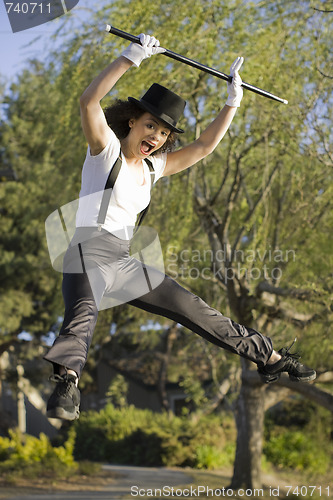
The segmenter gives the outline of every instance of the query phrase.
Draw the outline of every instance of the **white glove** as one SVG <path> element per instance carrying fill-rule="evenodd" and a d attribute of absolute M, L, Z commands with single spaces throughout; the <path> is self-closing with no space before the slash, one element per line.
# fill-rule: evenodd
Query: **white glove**
<path fill-rule="evenodd" d="M 165 52 L 166 49 L 160 47 L 160 42 L 153 36 L 148 35 L 141 33 L 139 36 L 141 44 L 136 43 L 132 43 L 123 51 L 121 55 L 133 62 L 135 66 L 139 67 L 140 63 L 145 59 L 150 57 L 153 55 Z"/>
<path fill-rule="evenodd" d="M 243 90 L 241 86 L 242 80 L 238 72 L 243 63 L 244 59 L 243 57 L 237 57 L 233 63 L 230 68 L 230 74 L 232 77 L 232 82 L 227 84 L 228 96 L 226 103 L 228 106 L 235 107 L 239 107 L 243 96 Z"/>

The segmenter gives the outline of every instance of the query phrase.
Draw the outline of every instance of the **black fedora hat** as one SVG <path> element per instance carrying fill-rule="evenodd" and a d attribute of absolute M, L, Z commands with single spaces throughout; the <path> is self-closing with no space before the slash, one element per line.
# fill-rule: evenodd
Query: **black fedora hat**
<path fill-rule="evenodd" d="M 182 133 L 185 131 L 176 127 L 177 122 L 184 110 L 186 103 L 182 98 L 168 89 L 156 83 L 154 83 L 142 97 L 138 100 L 132 97 L 128 97 L 128 100 L 137 104 L 142 109 L 150 113 L 165 123 L 173 132 Z"/>

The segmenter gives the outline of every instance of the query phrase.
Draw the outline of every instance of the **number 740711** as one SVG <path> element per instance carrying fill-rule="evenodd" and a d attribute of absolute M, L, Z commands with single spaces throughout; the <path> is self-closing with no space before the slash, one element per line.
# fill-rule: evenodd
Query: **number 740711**
<path fill-rule="evenodd" d="M 20 14 L 28 14 L 41 13 L 39 14 L 45 13 L 51 14 L 51 3 L 46 4 L 42 3 L 32 2 L 23 2 L 25 3 L 17 2 L 6 2 L 7 13 L 14 12 Z"/>

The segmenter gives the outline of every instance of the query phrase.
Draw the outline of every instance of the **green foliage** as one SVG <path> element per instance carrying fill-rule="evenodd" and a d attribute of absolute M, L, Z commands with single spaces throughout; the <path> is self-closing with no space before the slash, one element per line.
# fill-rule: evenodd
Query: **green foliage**
<path fill-rule="evenodd" d="M 167 413 L 154 413 L 149 410 L 143 410 L 137 409 L 132 406 L 117 409 L 109 403 L 101 412 L 88 412 L 82 414 L 79 421 L 75 423 L 77 436 L 75 448 L 75 456 L 79 459 L 89 458 L 94 460 L 121 463 L 156 466 L 160 465 L 175 466 L 188 466 L 204 468 L 213 468 L 231 463 L 234 446 L 229 444 L 234 438 L 234 427 L 230 418 L 217 416 L 203 417 L 198 420 L 194 420 L 187 416 L 177 417 Z"/>
<path fill-rule="evenodd" d="M 89 461 L 90 460 L 83 460 L 78 463 L 78 469 L 77 471 L 78 475 L 89 476 L 93 476 L 97 474 L 101 471 L 101 464 Z"/>
<path fill-rule="evenodd" d="M 265 440 L 264 451 L 266 459 L 279 468 L 290 468 L 302 471 L 314 477 L 329 471 L 333 462 L 333 448 L 331 440 L 331 427 L 332 417 L 331 412 L 314 404 L 308 403 L 305 406 L 303 398 L 292 398 L 284 401 L 275 408 L 271 409 L 266 415 L 265 422 Z"/>
<path fill-rule="evenodd" d="M 127 405 L 127 400 L 128 384 L 125 379 L 122 375 L 118 374 L 117 376 L 113 378 L 106 394 L 107 401 L 117 407 L 123 407 Z"/>
<path fill-rule="evenodd" d="M 266 458 L 276 466 L 290 468 L 297 470 L 307 470 L 314 474 L 324 474 L 328 471 L 329 463 L 327 453 L 320 443 L 312 439 L 305 433 L 301 431 L 286 431 L 277 436 L 271 437 L 270 441 L 264 446 L 264 451 Z"/>
<path fill-rule="evenodd" d="M 184 391 L 187 396 L 186 401 L 188 402 L 192 402 L 197 409 L 208 401 L 205 395 L 205 391 L 201 384 L 199 380 L 193 380 L 193 376 L 188 375 L 180 384 Z"/>
<path fill-rule="evenodd" d="M 3 100 L 0 128 L 0 148 L 3 162 L 12 166 L 18 177 L 18 182 L 1 182 L 0 187 L 1 229 L 0 242 L 0 333 L 3 341 L 11 339 L 25 329 L 37 339 L 50 330 L 58 331 L 58 318 L 64 312 L 60 291 L 60 274 L 52 270 L 48 258 L 44 232 L 44 219 L 58 206 L 77 198 L 86 144 L 80 125 L 78 99 L 83 90 L 100 71 L 120 53 L 127 42 L 95 30 L 96 26 L 108 19 L 114 19 L 120 28 L 135 33 L 154 31 L 164 46 L 225 72 L 236 55 L 244 55 L 243 79 L 289 99 L 289 106 L 284 106 L 247 92 L 227 135 L 219 147 L 202 164 L 171 178 L 162 179 L 154 190 L 151 210 L 147 222 L 159 230 L 162 245 L 168 255 L 168 245 L 178 254 L 177 269 L 182 264 L 181 251 L 186 248 L 198 272 L 198 279 L 177 271 L 176 279 L 229 316 L 250 326 L 264 326 L 276 343 L 295 336 L 295 326 L 302 326 L 300 332 L 308 359 L 323 372 L 331 368 L 332 348 L 330 336 L 332 280 L 332 162 L 328 147 L 332 140 L 332 86 L 330 62 L 332 47 L 330 16 L 313 11 L 314 1 L 257 2 L 184 0 L 179 10 L 179 0 L 118 0 L 101 2 L 78 32 L 64 27 L 59 36 L 68 38 L 62 49 L 49 55 L 50 62 L 33 61 L 18 77 Z M 113 443 L 124 443 L 123 459 L 131 457 L 130 442 L 136 442 L 147 463 L 154 460 L 143 449 L 146 435 L 152 437 L 154 457 L 161 462 L 198 463 L 213 462 L 215 442 L 201 442 L 192 424 L 185 425 L 186 420 L 160 421 L 157 430 L 155 423 L 160 418 L 123 410 L 122 419 L 108 406 L 103 415 L 94 415 L 98 423 L 82 418 L 86 431 L 80 437 L 78 450 L 83 456 L 116 457 L 121 447 Z M 132 68 L 103 101 L 103 106 L 115 97 L 139 96 L 154 80 L 168 86 L 187 100 L 186 113 L 180 125 L 187 131 L 179 140 L 180 147 L 195 139 L 223 106 L 226 96 L 226 83 L 161 56 L 143 62 L 139 70 Z M 118 327 L 126 322 L 143 337 L 140 327 L 148 318 L 145 312 L 124 307 L 100 313 L 86 372 L 94 369 L 94 357 L 109 336 L 112 320 Z M 203 347 L 192 334 L 171 353 L 185 373 L 186 391 L 200 404 L 205 396 L 195 380 L 197 352 Z M 235 274 L 234 283 L 226 284 L 213 269 L 209 275 L 210 259 L 193 261 L 193 249 L 203 253 L 207 248 L 240 250 L 244 254 L 228 263 Z M 215 360 L 205 369 L 209 376 L 215 370 L 221 380 L 226 356 L 217 349 L 209 357 Z M 265 250 L 294 251 L 295 257 L 277 263 Z M 282 289 L 282 296 L 260 292 L 257 286 L 264 280 Z M 302 289 L 310 292 L 300 298 L 287 292 Z M 283 272 L 278 280 L 271 274 L 275 266 Z M 246 260 L 251 252 L 257 257 L 253 261 Z M 180 370 L 173 368 L 176 381 Z M 224 259 L 218 265 L 224 271 Z"/>
<path fill-rule="evenodd" d="M 143 410 L 130 406 L 118 409 L 109 403 L 101 412 L 83 412 L 79 421 L 75 422 L 76 435 L 75 454 L 77 459 L 86 459 L 136 465 L 157 466 L 188 466 L 201 469 L 215 469 L 232 465 L 235 457 L 235 430 L 233 420 L 227 415 L 211 415 L 207 417 L 193 417 L 186 415 L 179 417 L 166 413 L 154 413 L 149 410 Z M 296 469 L 312 475 L 324 474 L 328 471 L 332 452 L 322 432 L 316 434 L 312 424 L 315 419 L 309 418 L 309 411 L 303 420 L 303 429 L 295 426 L 287 429 L 274 424 L 272 420 L 267 421 L 267 432 L 263 458 L 278 467 Z M 324 428 L 329 429 L 329 419 L 322 415 Z M 290 417 L 296 419 L 296 409 L 291 411 Z M 298 423 L 302 415 L 298 411 Z"/>
<path fill-rule="evenodd" d="M 222 451 L 215 446 L 211 445 L 202 445 L 197 447 L 196 452 L 196 464 L 197 468 L 202 469 L 216 469 L 222 467 L 229 466 L 234 463 L 235 451 L 235 443 L 228 443 Z"/>
<path fill-rule="evenodd" d="M 28 477 L 47 476 L 64 478 L 69 476 L 78 469 L 78 465 L 75 461 L 73 456 L 75 437 L 75 432 L 73 428 L 70 431 L 67 439 L 63 445 L 58 447 L 53 447 L 45 434 L 41 433 L 38 438 L 28 435 L 22 436 L 20 432 L 11 430 L 9 432 L 9 437 L 0 437 L 0 472 L 6 475 L 12 473 L 21 477 Z"/>
<path fill-rule="evenodd" d="M 328 302 L 332 284 L 327 281 L 331 266 L 327 258 L 331 242 L 327 239 L 332 225 L 332 182 L 326 145 L 331 142 L 331 80 L 322 76 L 329 73 L 329 52 L 331 47 L 329 16 L 314 12 L 310 1 L 259 5 L 256 2 L 183 0 L 181 12 L 177 0 L 156 1 L 153 7 L 147 0 L 102 2 L 79 32 L 66 26 L 67 17 L 58 36 L 61 37 L 63 50 L 50 54 L 49 62 L 34 61 L 17 77 L 3 101 L 0 148 L 4 150 L 4 159 L 18 175 L 18 182 L 0 183 L 1 216 L 2 215 L 0 272 L 3 279 L 0 289 L 0 333 L 10 336 L 25 329 L 38 337 L 51 329 L 58 330 L 57 319 L 64 312 L 60 296 L 60 275 L 50 268 L 44 234 L 44 220 L 58 206 L 77 198 L 86 144 L 81 130 L 78 104 L 80 93 L 111 60 L 118 56 L 126 42 L 116 37 L 108 36 L 94 28 L 107 18 L 117 20 L 118 25 L 130 32 L 151 32 L 152 26 L 162 45 L 226 72 L 235 55 L 242 53 L 246 60 L 241 72 L 244 79 L 288 98 L 291 104 L 284 106 L 245 91 L 244 99 L 227 136 L 209 158 L 196 167 L 170 179 L 162 179 L 155 189 L 148 223 L 159 229 L 164 250 L 168 245 L 178 249 L 203 250 L 216 239 L 208 239 L 209 227 L 226 221 L 219 234 L 227 239 L 221 243 L 246 253 L 260 251 L 262 256 L 265 249 L 296 250 L 297 261 L 288 261 L 277 266 L 283 271 L 282 284 L 297 287 L 305 284 Z M 187 100 L 186 115 L 180 125 L 187 130 L 180 139 L 180 147 L 196 138 L 201 130 L 215 117 L 226 98 L 226 83 L 159 55 L 142 64 L 139 70 L 131 68 L 102 103 L 105 105 L 115 97 L 139 96 L 155 79 L 179 93 Z M 230 264 L 237 271 L 238 263 L 248 272 L 241 280 L 247 295 L 238 301 L 240 305 L 251 301 L 251 306 L 235 312 L 250 324 L 270 310 L 274 320 L 274 330 L 289 333 L 285 327 L 290 317 L 281 317 L 264 304 L 256 290 L 258 278 L 253 278 L 249 272 L 256 267 L 264 279 L 264 265 L 269 272 L 277 265 L 268 258 L 258 259 L 252 264 L 235 260 Z M 178 275 L 180 281 L 215 306 L 228 313 L 228 296 L 223 281 L 206 271 L 212 262 L 195 263 L 199 278 Z M 200 188 L 209 207 L 215 211 L 202 227 L 192 195 Z M 110 331 L 99 321 L 92 347 Z M 141 311 L 129 312 L 138 324 L 147 318 Z M 101 313 L 111 321 L 116 311 Z M 263 197 L 264 188 L 271 177 L 271 182 Z M 290 300 L 293 309 L 301 305 Z M 270 273 L 267 280 L 276 285 Z M 303 304 L 309 310 L 309 301 Z"/>

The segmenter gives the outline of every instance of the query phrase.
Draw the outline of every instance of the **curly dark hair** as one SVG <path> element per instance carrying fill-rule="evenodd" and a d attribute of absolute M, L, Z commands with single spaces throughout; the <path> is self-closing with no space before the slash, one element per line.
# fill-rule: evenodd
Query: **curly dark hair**
<path fill-rule="evenodd" d="M 130 130 L 129 124 L 129 120 L 133 118 L 138 119 L 146 112 L 133 102 L 117 99 L 112 105 L 105 108 L 104 111 L 107 123 L 114 132 L 118 139 L 121 140 L 127 136 Z M 171 131 L 166 141 L 162 147 L 152 153 L 153 155 L 159 152 L 170 152 L 174 150 L 176 139 L 176 132 Z"/>

